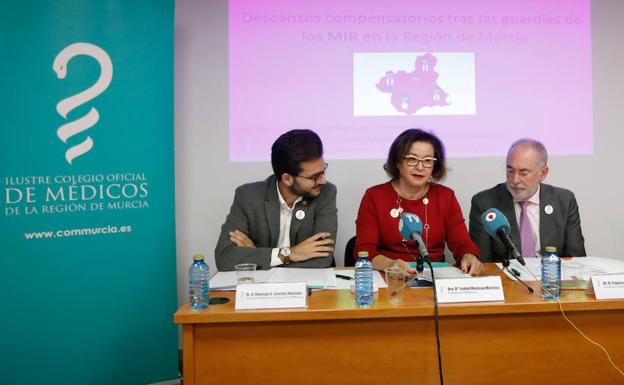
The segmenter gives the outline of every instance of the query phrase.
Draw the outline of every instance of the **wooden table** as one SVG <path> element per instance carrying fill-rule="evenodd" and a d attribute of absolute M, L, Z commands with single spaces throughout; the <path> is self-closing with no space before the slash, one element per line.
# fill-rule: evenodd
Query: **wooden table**
<path fill-rule="evenodd" d="M 312 292 L 307 309 L 234 311 L 234 292 L 212 292 L 212 296 L 228 296 L 232 301 L 224 305 L 211 305 L 208 310 L 192 311 L 187 303 L 174 314 L 174 323 L 183 325 L 183 376 L 185 385 L 222 384 L 439 384 L 431 288 L 409 289 L 402 304 L 390 305 L 385 288 L 376 294 L 373 306 L 367 309 L 358 308 L 351 293 L 345 290 L 328 290 Z M 608 362 L 604 353 L 586 340 L 564 320 L 556 303 L 543 300 L 537 283 L 531 282 L 536 291 L 532 295 L 518 283 L 502 276 L 506 301 L 439 305 L 440 335 L 445 384 L 609 384 L 624 383 L 624 379 Z M 620 367 L 624 367 L 624 300 L 597 300 L 581 291 L 563 291 L 561 301 L 568 317 L 588 335 L 606 348 Z M 486 265 L 486 274 L 500 274 L 494 265 Z"/>

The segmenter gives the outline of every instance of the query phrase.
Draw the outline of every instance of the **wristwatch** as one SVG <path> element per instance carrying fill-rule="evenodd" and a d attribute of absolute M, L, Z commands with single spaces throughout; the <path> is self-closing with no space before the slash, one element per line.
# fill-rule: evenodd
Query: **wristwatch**
<path fill-rule="evenodd" d="M 291 262 L 290 259 L 291 251 L 289 247 L 283 247 L 279 249 L 279 251 L 278 256 L 284 265 L 288 264 Z"/>

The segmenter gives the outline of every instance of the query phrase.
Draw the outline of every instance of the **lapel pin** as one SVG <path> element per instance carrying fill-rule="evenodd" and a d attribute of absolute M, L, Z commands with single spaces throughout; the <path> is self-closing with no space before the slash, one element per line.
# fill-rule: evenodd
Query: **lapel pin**
<path fill-rule="evenodd" d="M 305 212 L 302 210 L 297 210 L 295 213 L 295 217 L 299 220 L 303 220 L 305 217 Z"/>
<path fill-rule="evenodd" d="M 554 210 L 552 206 L 549 204 L 544 207 L 544 212 L 549 215 L 553 213 Z"/>

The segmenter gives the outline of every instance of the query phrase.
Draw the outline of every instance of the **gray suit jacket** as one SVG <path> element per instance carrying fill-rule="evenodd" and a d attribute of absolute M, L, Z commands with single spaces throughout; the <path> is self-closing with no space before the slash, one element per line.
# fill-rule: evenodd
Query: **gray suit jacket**
<path fill-rule="evenodd" d="M 219 271 L 233 270 L 235 265 L 241 263 L 255 263 L 262 269 L 270 269 L 271 250 L 277 246 L 280 228 L 280 209 L 275 176 L 271 176 L 264 181 L 246 184 L 237 188 L 232 206 L 225 222 L 222 226 L 221 233 L 215 251 L 216 264 Z M 336 239 L 337 227 L 336 188 L 332 183 L 328 183 L 322 187 L 320 195 L 313 199 L 305 198 L 296 204 L 293 215 L 290 231 L 290 240 L 292 247 L 318 232 L 331 232 L 331 239 Z M 327 257 L 313 258 L 305 261 L 290 263 L 288 267 L 311 267 L 316 268 L 329 267 L 333 260 L 333 253 Z M 256 248 L 239 247 L 230 240 L 228 233 L 234 230 L 239 230 L 246 234 L 255 244 Z M 299 209 L 305 213 L 305 217 L 301 220 L 297 219 L 294 215 Z"/>
<path fill-rule="evenodd" d="M 540 222 L 539 226 L 540 244 L 543 255 L 545 246 L 555 246 L 559 256 L 585 256 L 584 239 L 582 233 L 578 206 L 574 195 L 571 191 L 546 184 L 540 184 Z M 497 208 L 507 216 L 511 227 L 511 239 L 520 251 L 521 247 L 520 234 L 513 204 L 513 199 L 503 182 L 490 189 L 481 192 L 472 197 L 469 225 L 470 236 L 479 248 L 481 252 L 481 261 L 486 262 L 499 262 L 506 253 L 502 242 L 493 240 L 485 230 L 481 222 L 481 216 L 484 211 L 490 208 Z M 549 204 L 553 209 L 551 214 L 545 213 L 544 208 Z"/>

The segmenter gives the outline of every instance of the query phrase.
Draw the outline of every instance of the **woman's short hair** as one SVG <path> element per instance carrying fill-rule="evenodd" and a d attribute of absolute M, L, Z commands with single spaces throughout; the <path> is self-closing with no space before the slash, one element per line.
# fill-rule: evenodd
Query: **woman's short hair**
<path fill-rule="evenodd" d="M 434 149 L 434 156 L 436 159 L 432 172 L 432 178 L 436 181 L 442 180 L 446 176 L 445 153 L 444 146 L 439 138 L 432 133 L 419 129 L 412 128 L 404 131 L 395 139 L 390 147 L 387 160 L 383 168 L 391 179 L 398 179 L 400 175 L 398 165 L 408 153 L 411 147 L 414 142 L 423 142 L 430 143 Z"/>

